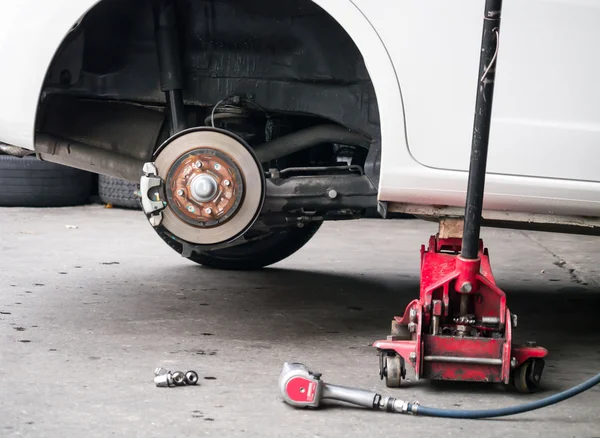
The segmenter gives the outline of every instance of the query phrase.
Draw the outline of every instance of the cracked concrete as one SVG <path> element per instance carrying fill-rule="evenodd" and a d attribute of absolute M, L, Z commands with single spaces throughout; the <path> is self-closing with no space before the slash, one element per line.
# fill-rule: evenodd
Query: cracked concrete
<path fill-rule="evenodd" d="M 519 315 L 518 340 L 535 339 L 550 350 L 541 394 L 521 395 L 504 386 L 417 382 L 411 377 L 403 388 L 389 391 L 377 377 L 377 357 L 369 343 L 387 334 L 390 319 L 418 294 L 419 249 L 436 225 L 415 220 L 384 221 L 380 220 L 328 223 L 302 251 L 270 269 L 250 273 L 222 272 L 202 268 L 176 255 L 155 234 L 139 212 L 89 206 L 51 210 L 0 209 L 0 255 L 2 264 L 0 318 L 0 436 L 264 436 L 388 436 L 392 433 L 420 436 L 521 436 L 598 437 L 600 390 L 596 388 L 559 406 L 506 419 L 474 422 L 405 417 L 334 405 L 317 411 L 297 411 L 281 403 L 277 390 L 277 378 L 284 360 L 298 360 L 323 373 L 324 380 L 369 389 L 435 406 L 454 408 L 490 408 L 529 401 L 570 387 L 597 373 L 600 368 L 600 272 L 598 266 L 600 238 L 581 236 L 488 229 L 482 231 L 499 285 L 507 291 L 509 308 Z M 155 367 L 199 371 L 199 387 L 157 389 L 152 382 Z"/>
<path fill-rule="evenodd" d="M 543 242 L 545 236 L 547 241 L 548 233 L 540 233 L 522 232 L 525 236 L 547 251 L 556 260 L 552 263 L 557 267 L 566 269 L 569 273 L 571 280 L 575 283 L 587 286 L 590 280 L 598 288 L 600 285 L 592 276 L 589 281 L 582 276 L 584 275 L 579 268 L 572 263 L 567 261 L 561 256 L 553 251 L 548 245 L 549 244 Z M 597 239 L 593 237 L 589 239 L 589 243 L 593 245 Z M 576 239 L 579 239 L 583 236 L 572 236 Z M 586 262 L 593 261 L 588 259 Z M 585 240 L 581 241 L 585 243 Z M 562 251 L 565 248 L 561 248 Z"/>

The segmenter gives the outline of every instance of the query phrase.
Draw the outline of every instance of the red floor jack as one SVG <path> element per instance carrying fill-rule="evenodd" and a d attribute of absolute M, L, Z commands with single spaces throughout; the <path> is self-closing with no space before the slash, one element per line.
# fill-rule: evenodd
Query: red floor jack
<path fill-rule="evenodd" d="M 532 343 L 517 345 L 512 343 L 512 329 L 517 326 L 516 315 L 511 314 L 506 304 L 506 295 L 496 284 L 491 270 L 488 252 L 479 237 L 480 232 L 487 156 L 501 14 L 501 0 L 486 0 L 475 114 L 463 231 L 462 238 L 438 234 L 431 237 L 427 248 L 421 247 L 421 272 L 420 297 L 409 304 L 403 316 L 394 318 L 390 336 L 373 344 L 380 352 L 380 377 L 386 379 L 387 387 L 399 387 L 406 374 L 405 363 L 409 363 L 414 367 L 417 379 L 513 383 L 519 391 L 530 392 L 539 385 L 547 350 Z"/>
<path fill-rule="evenodd" d="M 513 383 L 521 392 L 531 392 L 538 386 L 548 351 L 531 343 L 519 345 L 512 344 L 512 330 L 516 325 L 516 315 L 512 315 L 506 305 L 506 295 L 496 284 L 490 266 L 488 253 L 479 237 L 480 231 L 491 111 L 500 22 L 501 0 L 486 0 L 479 79 L 464 223 L 461 238 L 451 234 L 443 222 L 440 227 L 441 232 L 430 238 L 428 248 L 421 247 L 421 279 L 420 298 L 411 302 L 402 317 L 395 317 L 392 323 L 392 333 L 387 339 L 373 343 L 380 353 L 380 376 L 386 379 L 387 387 L 398 387 L 406 374 L 405 363 L 409 362 L 415 369 L 417 378 L 440 380 Z M 319 374 L 298 363 L 285 363 L 279 378 L 279 387 L 283 401 L 297 408 L 318 408 L 323 400 L 336 400 L 367 408 L 390 412 L 447 418 L 468 419 L 500 417 L 528 412 L 564 401 L 600 384 L 600 374 L 572 388 L 542 399 L 520 405 L 488 409 L 468 410 L 443 409 L 425 406 L 415 401 L 404 401 L 367 390 L 325 383 Z"/>

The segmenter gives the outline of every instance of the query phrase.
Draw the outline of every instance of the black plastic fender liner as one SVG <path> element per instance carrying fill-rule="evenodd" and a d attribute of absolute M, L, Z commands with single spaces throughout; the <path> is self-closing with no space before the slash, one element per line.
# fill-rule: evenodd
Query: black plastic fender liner
<path fill-rule="evenodd" d="M 269 233 L 262 238 L 227 247 L 204 250 L 199 246 L 184 244 L 163 227 L 154 228 L 159 236 L 175 251 L 191 261 L 210 268 L 225 270 L 247 271 L 260 269 L 279 262 L 297 252 L 309 242 L 321 226 L 323 222 L 312 222 L 300 228 L 296 227 L 291 227 Z"/>

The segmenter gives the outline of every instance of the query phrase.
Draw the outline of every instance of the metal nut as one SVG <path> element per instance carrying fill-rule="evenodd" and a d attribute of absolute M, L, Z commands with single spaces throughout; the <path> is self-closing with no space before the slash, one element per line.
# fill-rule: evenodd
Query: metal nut
<path fill-rule="evenodd" d="M 181 371 L 176 371 L 172 373 L 172 377 L 173 381 L 176 386 L 180 386 L 185 385 L 185 374 Z"/>
<path fill-rule="evenodd" d="M 195 208 L 194 207 L 190 205 L 190 206 L 187 207 L 187 210 L 190 212 L 194 212 L 195 210 Z"/>
<path fill-rule="evenodd" d="M 212 209 L 210 207 L 205 209 L 206 214 L 210 214 L 212 213 Z"/>
<path fill-rule="evenodd" d="M 226 180 L 223 182 L 224 186 L 229 187 L 231 183 L 229 180 Z"/>
<path fill-rule="evenodd" d="M 416 322 L 417 320 L 417 311 L 415 308 L 412 308 L 410 309 L 409 318 L 411 322 Z"/>
<path fill-rule="evenodd" d="M 189 385 L 196 385 L 198 381 L 198 374 L 194 371 L 190 370 L 185 373 L 185 383 Z"/>
<path fill-rule="evenodd" d="M 155 377 L 154 379 L 154 383 L 155 383 L 157 387 L 169 387 L 174 386 L 174 383 L 172 375 L 170 372 L 165 373 L 167 374 L 162 374 Z"/>
<path fill-rule="evenodd" d="M 179 196 L 183 196 L 184 195 L 184 191 L 183 189 L 179 189 L 177 192 L 178 197 Z"/>
<path fill-rule="evenodd" d="M 157 367 L 154 372 L 154 375 L 157 376 L 163 375 L 168 373 L 169 371 L 166 369 L 162 367 Z"/>
<path fill-rule="evenodd" d="M 470 282 L 466 282 L 462 284 L 460 288 L 460 292 L 464 293 L 468 293 L 472 292 L 473 288 L 473 286 Z"/>
<path fill-rule="evenodd" d="M 221 169 L 221 165 L 219 163 L 215 163 L 214 165 L 214 169 L 218 171 L 219 170 Z"/>

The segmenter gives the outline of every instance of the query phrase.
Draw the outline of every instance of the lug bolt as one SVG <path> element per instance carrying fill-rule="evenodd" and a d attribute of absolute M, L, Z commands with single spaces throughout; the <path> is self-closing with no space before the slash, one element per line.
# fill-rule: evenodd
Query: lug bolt
<path fill-rule="evenodd" d="M 224 186 L 229 187 L 231 183 L 229 180 L 226 180 L 223 182 Z"/>
<path fill-rule="evenodd" d="M 195 163 L 195 167 L 197 168 L 201 168 L 203 164 L 202 163 L 201 161 L 196 161 Z"/>
<path fill-rule="evenodd" d="M 181 371 L 176 371 L 172 373 L 172 377 L 173 381 L 176 386 L 181 386 L 185 385 L 185 375 L 186 374 Z"/>
<path fill-rule="evenodd" d="M 180 188 L 177 192 L 178 197 L 179 196 L 183 196 L 184 195 L 184 191 L 181 189 Z"/>
<path fill-rule="evenodd" d="M 190 205 L 190 206 L 187 207 L 188 211 L 190 212 L 194 212 L 195 210 L 195 208 L 194 207 Z"/>
<path fill-rule="evenodd" d="M 187 371 L 185 374 L 185 383 L 189 385 L 196 385 L 198 381 L 198 374 L 194 371 Z"/>
<path fill-rule="evenodd" d="M 154 372 L 155 376 L 154 381 L 157 387 L 167 387 L 191 385 L 197 385 L 199 378 L 196 372 L 191 370 L 186 372 L 178 371 L 173 372 L 161 367 L 157 367 Z"/>
<path fill-rule="evenodd" d="M 218 171 L 219 170 L 221 169 L 221 165 L 219 163 L 215 163 L 214 165 L 214 169 Z"/>
<path fill-rule="evenodd" d="M 212 213 L 212 209 L 210 208 L 206 208 L 205 211 L 207 214 L 211 214 Z"/>

